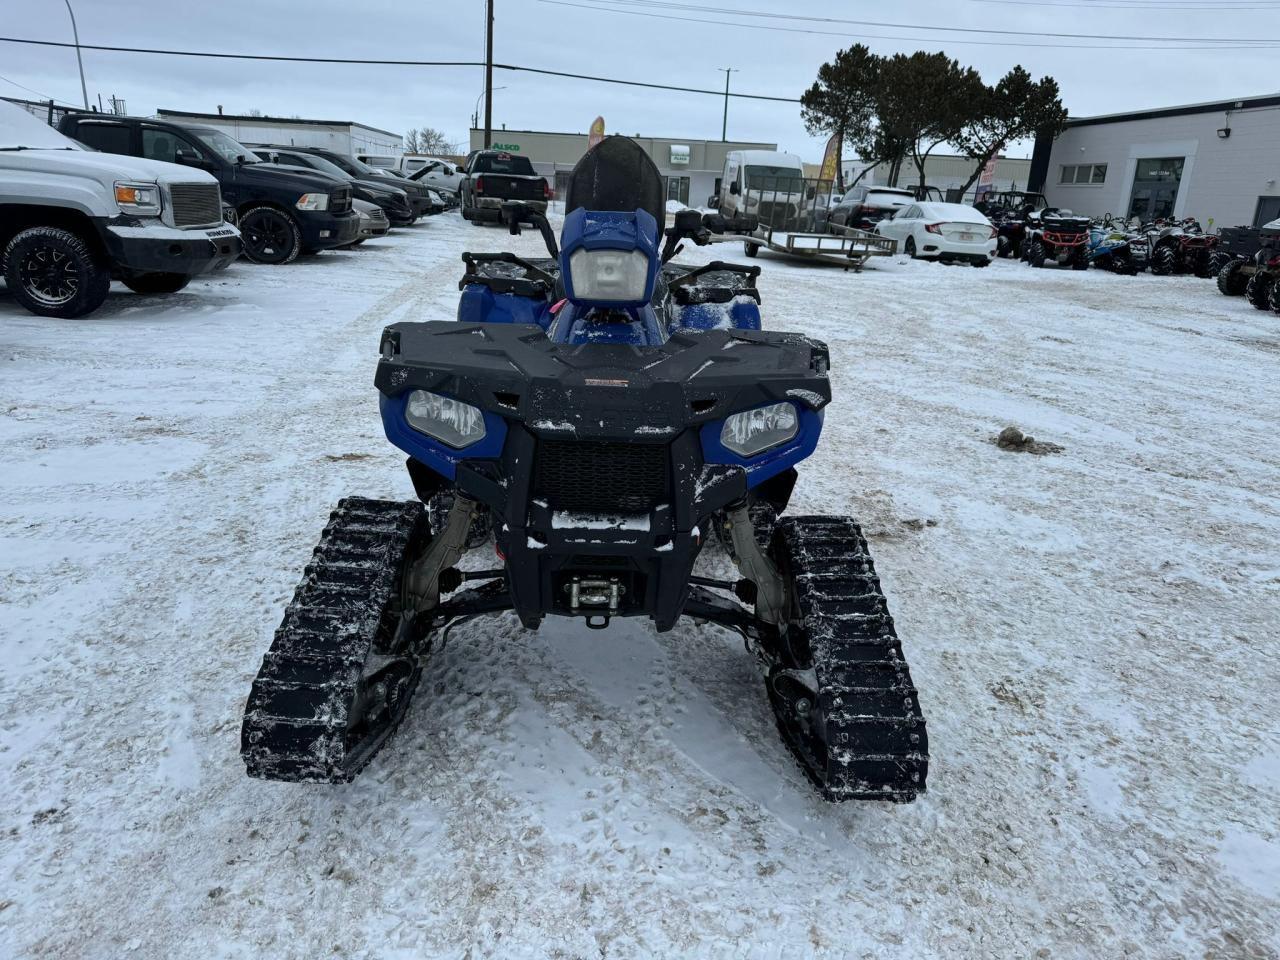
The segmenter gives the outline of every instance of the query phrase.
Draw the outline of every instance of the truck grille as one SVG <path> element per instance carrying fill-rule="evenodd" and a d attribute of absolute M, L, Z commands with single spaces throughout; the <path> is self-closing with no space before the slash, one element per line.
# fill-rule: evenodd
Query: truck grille
<path fill-rule="evenodd" d="M 352 194 L 349 188 L 343 187 L 332 191 L 330 195 L 330 204 L 329 209 L 331 213 L 343 213 L 349 211 L 352 205 L 351 202 Z"/>
<path fill-rule="evenodd" d="M 670 500 L 669 446 L 662 444 L 651 444 L 554 440 L 540 440 L 535 455 L 533 495 L 547 501 L 553 510 L 598 514 L 647 512 L 656 505 Z"/>
<path fill-rule="evenodd" d="M 223 222 L 222 207 L 219 186 L 215 183 L 178 183 L 168 186 L 172 208 L 173 221 L 176 227 L 184 227 L 216 225 Z"/>

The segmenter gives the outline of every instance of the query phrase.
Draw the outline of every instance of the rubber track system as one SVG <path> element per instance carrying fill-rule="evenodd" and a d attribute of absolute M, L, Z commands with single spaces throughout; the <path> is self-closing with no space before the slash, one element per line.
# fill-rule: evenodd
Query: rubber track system
<path fill-rule="evenodd" d="M 802 642 L 791 647 L 806 647 L 818 687 L 817 701 L 806 720 L 796 711 L 794 698 L 783 697 L 772 677 L 769 687 L 781 735 L 826 800 L 884 800 L 907 803 L 925 790 L 928 759 L 926 724 L 864 536 L 852 520 L 840 517 L 784 517 L 779 521 L 774 540 L 774 557 L 792 578 Z"/>
<path fill-rule="evenodd" d="M 348 498 L 340 501 L 329 520 L 251 688 L 242 729 L 242 754 L 250 776 L 281 781 L 342 783 L 350 781 L 369 762 L 399 724 L 421 672 L 415 657 L 393 655 L 400 629 L 399 597 L 406 554 L 426 525 L 421 503 Z"/>

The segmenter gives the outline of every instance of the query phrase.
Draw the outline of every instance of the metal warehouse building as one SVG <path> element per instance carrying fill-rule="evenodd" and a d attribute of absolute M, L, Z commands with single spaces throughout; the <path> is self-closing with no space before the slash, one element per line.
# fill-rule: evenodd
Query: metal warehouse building
<path fill-rule="evenodd" d="M 1280 216 L 1280 96 L 1275 95 L 1070 120 L 1057 139 L 1037 138 L 1030 177 L 1034 189 L 1042 189 L 1049 203 L 1092 217 L 1110 213 L 1142 218 L 1195 216 L 1205 226 L 1261 225 Z"/>
<path fill-rule="evenodd" d="M 637 135 L 632 137 L 654 161 L 665 180 L 668 199 L 693 206 L 705 205 L 711 194 L 718 192 L 726 154 L 734 150 L 777 150 L 777 144 L 768 143 L 644 137 Z M 503 129 L 491 131 L 492 148 L 527 156 L 538 173 L 552 180 L 558 197 L 563 197 L 571 169 L 588 149 L 589 135 L 585 133 L 561 133 Z M 471 150 L 483 148 L 483 130 L 473 128 L 470 132 Z"/>
<path fill-rule="evenodd" d="M 217 128 L 243 143 L 267 143 L 325 148 L 341 154 L 365 153 L 399 155 L 403 153 L 402 135 L 350 121 L 311 120 L 307 119 L 198 113 L 158 108 L 157 118 L 179 122 L 197 123 Z"/>

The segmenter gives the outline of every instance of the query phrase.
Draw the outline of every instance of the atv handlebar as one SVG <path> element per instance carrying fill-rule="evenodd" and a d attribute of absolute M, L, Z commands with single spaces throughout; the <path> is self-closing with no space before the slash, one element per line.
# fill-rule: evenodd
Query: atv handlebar
<path fill-rule="evenodd" d="M 712 242 L 712 234 L 741 233 L 753 233 L 759 226 L 758 216 L 738 216 L 726 217 L 718 213 L 704 215 L 695 210 L 685 209 L 675 214 L 674 225 L 665 230 L 666 240 L 660 259 L 665 264 L 679 252 L 681 240 L 690 239 L 697 245 L 706 245 Z"/>
<path fill-rule="evenodd" d="M 555 236 L 545 215 L 525 203 L 517 201 L 503 202 L 500 208 L 502 221 L 507 225 L 510 235 L 521 235 L 521 224 L 538 227 L 551 258 L 559 259 L 559 251 Z"/>

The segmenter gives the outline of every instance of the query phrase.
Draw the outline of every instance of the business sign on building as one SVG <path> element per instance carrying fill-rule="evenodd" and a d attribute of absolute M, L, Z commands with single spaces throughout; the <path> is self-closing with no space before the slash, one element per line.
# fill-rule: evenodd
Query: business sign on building
<path fill-rule="evenodd" d="M 682 145 L 670 144 L 669 162 L 671 166 L 688 166 L 690 162 L 690 147 L 687 145 Z"/>
<path fill-rule="evenodd" d="M 980 198 L 993 189 L 994 179 L 999 159 L 998 154 L 990 159 L 984 167 L 979 179 L 975 194 L 975 200 Z"/>

